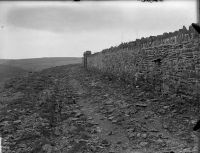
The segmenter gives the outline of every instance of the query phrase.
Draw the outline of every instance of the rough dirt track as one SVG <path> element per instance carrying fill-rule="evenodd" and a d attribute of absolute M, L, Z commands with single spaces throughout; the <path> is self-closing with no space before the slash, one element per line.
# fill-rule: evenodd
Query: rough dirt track
<path fill-rule="evenodd" d="M 89 98 L 91 97 L 86 96 L 88 93 L 87 89 L 82 87 L 77 79 L 73 79 L 69 81 L 71 85 L 80 97 L 78 104 L 82 107 L 81 111 L 82 110 L 89 120 L 90 120 L 97 126 L 95 127 L 97 132 L 98 137 L 104 140 L 108 141 L 110 150 L 105 150 L 105 153 L 108 152 L 122 152 L 126 153 L 130 152 L 131 148 L 129 140 L 124 130 L 119 126 L 112 124 L 112 122 L 107 119 L 106 116 L 99 112 L 99 108 L 97 104 L 94 103 L 94 99 Z M 72 71 L 74 72 L 76 71 L 73 67 Z"/>
<path fill-rule="evenodd" d="M 158 95 L 124 83 L 116 79 L 108 78 L 98 73 L 85 70 L 81 65 L 70 65 L 68 66 L 61 66 L 44 70 L 16 80 L 7 83 L 4 90 L 1 91 L 1 115 L 0 128 L 1 134 L 4 139 L 4 147 L 7 153 L 15 152 L 19 153 L 23 152 L 74 153 L 125 153 L 168 152 L 172 151 L 177 152 L 194 152 L 196 149 L 195 135 L 191 130 L 195 122 L 195 110 L 191 114 L 191 109 L 196 110 L 191 104 L 182 104 L 178 98 L 163 97 Z"/>
<path fill-rule="evenodd" d="M 94 122 L 98 124 L 99 129 L 105 129 L 99 131 L 99 135 L 108 140 L 111 144 L 110 151 L 113 152 L 168 152 L 172 151 L 179 152 L 191 152 L 195 150 L 192 145 L 194 145 L 194 136 L 190 129 L 184 129 L 182 132 L 174 129 L 174 133 L 171 133 L 169 129 L 176 120 L 168 117 L 170 112 L 168 110 L 171 104 L 164 101 L 158 95 L 153 96 L 148 93 L 143 92 L 141 89 L 137 88 L 128 91 L 127 86 L 115 80 L 111 81 L 107 80 L 98 74 L 86 71 L 79 67 L 72 67 L 71 70 L 72 74 L 71 75 L 72 78 L 71 83 L 74 89 L 81 95 L 80 102 L 88 117 L 93 119 Z M 177 132 L 185 133 L 186 138 L 176 136 Z M 179 121 L 192 117 L 191 114 L 179 118 Z M 168 125 L 165 125 L 164 119 L 168 118 Z M 174 126 L 180 126 L 178 123 Z M 188 124 L 186 128 L 190 128 Z M 190 132 L 186 131 L 185 130 L 190 130 Z M 92 110 L 89 113 L 88 110 Z"/>

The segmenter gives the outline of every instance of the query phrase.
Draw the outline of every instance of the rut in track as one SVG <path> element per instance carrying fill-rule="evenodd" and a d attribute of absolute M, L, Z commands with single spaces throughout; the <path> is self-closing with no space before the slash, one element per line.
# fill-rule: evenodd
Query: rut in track
<path fill-rule="evenodd" d="M 73 86 L 76 91 L 77 89 L 77 93 L 80 97 L 80 99 L 78 102 L 82 109 L 81 109 L 88 118 L 90 121 L 91 119 L 93 123 L 97 125 L 96 128 L 96 129 L 98 133 L 98 137 L 102 139 L 107 141 L 111 144 L 110 149 L 106 152 L 111 152 L 122 153 L 120 152 L 129 153 L 131 149 L 131 147 L 129 141 L 124 130 L 120 127 L 115 125 L 104 116 L 100 113 L 98 111 L 98 106 L 95 106 L 95 104 L 93 104 L 93 100 L 84 96 L 85 95 L 87 91 L 82 89 L 82 88 L 77 80 L 74 79 L 70 81 L 71 85 Z"/>
<path fill-rule="evenodd" d="M 155 108 L 160 105 L 164 105 L 159 98 L 157 99 L 150 97 L 144 92 L 139 89 L 134 90 L 132 95 L 124 94 L 122 89 L 118 84 L 117 86 L 113 85 L 113 82 L 109 83 L 101 80 L 98 75 L 89 72 L 78 66 L 72 67 L 71 68 L 69 75 L 70 75 L 70 83 L 73 88 L 79 96 L 79 100 L 78 102 L 81 106 L 83 111 L 86 115 L 91 120 L 96 124 L 97 132 L 98 136 L 102 139 L 106 140 L 111 144 L 108 152 L 117 152 L 121 153 L 132 152 L 168 152 L 172 151 L 179 152 L 192 152 L 196 149 L 193 144 L 188 144 L 185 139 L 181 139 L 175 135 L 171 134 L 166 128 L 162 128 L 165 124 L 163 117 L 156 112 Z M 191 133 L 190 133 L 193 138 L 195 136 Z M 167 108 L 169 106 L 161 106 Z"/>

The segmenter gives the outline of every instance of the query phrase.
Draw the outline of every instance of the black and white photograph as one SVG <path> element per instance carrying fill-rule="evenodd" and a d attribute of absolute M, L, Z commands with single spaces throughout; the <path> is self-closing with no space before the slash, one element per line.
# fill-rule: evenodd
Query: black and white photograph
<path fill-rule="evenodd" d="M 13 0 L 9 1 L 0 1 L 0 153 L 200 153 L 200 4 L 199 0 L 95 0 L 67 0 L 55 1 L 51 0 L 35 1 L 17 1 Z"/>

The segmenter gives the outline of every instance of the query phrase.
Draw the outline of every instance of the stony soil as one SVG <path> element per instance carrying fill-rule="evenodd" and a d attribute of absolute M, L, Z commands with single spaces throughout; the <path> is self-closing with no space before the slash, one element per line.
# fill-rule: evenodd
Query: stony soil
<path fill-rule="evenodd" d="M 13 79 L 8 81 L 0 93 L 0 132 L 3 139 L 3 152 L 8 153 L 88 153 L 139 153 L 156 152 L 160 153 L 175 152 L 194 152 L 196 149 L 196 133 L 192 132 L 192 128 L 195 123 L 199 113 L 199 107 L 195 101 L 173 95 L 162 95 L 142 87 L 140 85 L 136 86 L 125 83 L 117 79 L 111 78 L 96 72 L 87 71 L 81 65 L 70 65 L 66 66 L 61 66 L 44 70 L 40 72 L 31 73 L 26 76 Z"/>

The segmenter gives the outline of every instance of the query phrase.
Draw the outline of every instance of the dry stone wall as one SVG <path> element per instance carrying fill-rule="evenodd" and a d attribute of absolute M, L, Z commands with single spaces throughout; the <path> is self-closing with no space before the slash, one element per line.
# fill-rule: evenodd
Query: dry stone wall
<path fill-rule="evenodd" d="M 155 36 L 151 36 L 147 38 L 137 39 L 136 41 L 127 43 L 123 43 L 116 47 L 112 47 L 110 48 L 94 54 L 87 54 L 84 58 L 86 62 L 85 66 L 90 70 L 98 70 L 102 72 L 108 74 L 118 77 L 130 82 L 135 83 L 142 78 L 144 83 L 148 83 L 152 85 L 153 88 L 157 88 L 164 93 L 174 93 L 179 94 L 193 98 L 193 97 L 198 95 L 198 90 L 200 90 L 200 51 L 199 36 L 194 29 L 190 26 L 188 30 L 184 27 L 172 33 L 164 33 L 163 35 Z"/>

